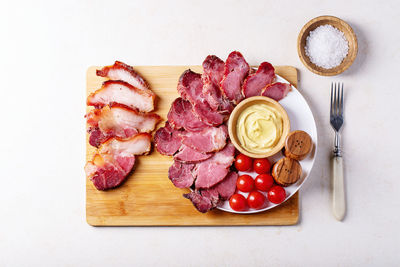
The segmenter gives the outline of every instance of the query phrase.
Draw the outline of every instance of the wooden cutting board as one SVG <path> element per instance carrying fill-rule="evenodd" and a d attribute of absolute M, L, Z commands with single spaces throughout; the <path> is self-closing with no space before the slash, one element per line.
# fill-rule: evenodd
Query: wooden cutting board
<path fill-rule="evenodd" d="M 96 190 L 90 180 L 86 178 L 86 216 L 88 224 L 95 226 L 205 226 L 228 225 L 292 225 L 298 222 L 299 214 L 298 193 L 283 204 L 271 210 L 257 214 L 245 215 L 224 212 L 216 209 L 204 214 L 197 211 L 189 200 L 183 198 L 182 194 L 190 190 L 175 188 L 168 178 L 168 168 L 173 162 L 172 157 L 164 156 L 153 150 L 150 155 L 138 157 L 135 170 L 122 186 L 105 192 Z M 172 101 L 179 96 L 176 89 L 178 80 L 183 71 L 189 68 L 197 72 L 202 72 L 201 66 L 134 66 L 150 84 L 152 89 L 158 96 L 155 112 L 162 116 L 163 120 L 157 127 L 163 126 Z M 90 67 L 87 72 L 87 95 L 99 88 L 105 79 L 96 76 L 95 71 L 101 67 Z M 286 66 L 276 66 L 276 72 L 297 87 L 297 71 L 294 67 Z M 89 145 L 87 134 L 86 152 L 86 160 L 92 159 L 95 149 Z M 92 108 L 88 107 L 88 111 Z"/>

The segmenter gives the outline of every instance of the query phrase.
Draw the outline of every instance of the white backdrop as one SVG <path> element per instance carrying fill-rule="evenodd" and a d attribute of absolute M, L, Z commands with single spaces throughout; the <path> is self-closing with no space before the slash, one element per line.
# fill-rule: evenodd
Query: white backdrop
<path fill-rule="evenodd" d="M 320 1 L 314 0 L 292 1 L 79 1 L 2 1 L 0 20 L 1 131 L 0 154 L 1 177 L 0 208 L 0 266 L 278 266 L 392 266 L 400 262 L 398 250 L 400 235 L 398 153 L 399 117 L 398 110 L 400 95 L 398 81 L 400 60 L 399 1 Z M 266 59 L 275 65 L 292 65 L 299 69 L 299 88 L 309 103 L 317 120 L 319 139 L 319 153 L 314 170 L 301 191 L 301 218 L 298 225 L 287 227 L 148 227 L 94 228 L 85 223 L 85 179 L 83 170 L 85 147 L 85 74 L 87 66 L 109 64 L 118 59 L 133 65 L 171 65 L 200 64 L 208 54 L 215 54 L 224 59 L 231 50 L 240 50 L 253 66 Z M 349 22 L 356 32 L 359 42 L 359 54 L 352 68 L 337 77 L 320 77 L 308 71 L 298 59 L 296 45 L 298 32 L 307 21 L 319 15 L 335 15 Z M 328 122 L 329 86 L 332 81 L 342 81 L 345 85 L 345 120 L 343 139 L 348 205 L 348 213 L 343 223 L 335 221 L 330 210 L 328 161 L 333 135 Z"/>

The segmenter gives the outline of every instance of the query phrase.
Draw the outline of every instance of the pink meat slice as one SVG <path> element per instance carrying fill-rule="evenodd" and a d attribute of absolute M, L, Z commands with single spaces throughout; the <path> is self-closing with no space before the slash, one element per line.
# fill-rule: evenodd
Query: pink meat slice
<path fill-rule="evenodd" d="M 169 112 L 167 118 L 170 124 L 173 128 L 178 130 L 183 129 L 190 131 L 198 131 L 208 126 L 200 120 L 194 112 L 192 104 L 188 101 L 181 98 L 177 98 L 172 104 Z"/>
<path fill-rule="evenodd" d="M 262 96 L 264 96 L 269 97 L 277 101 L 279 101 L 285 97 L 291 89 L 291 85 L 287 83 L 283 83 L 278 82 L 271 84 L 270 84 L 265 87 L 262 92 Z"/>
<path fill-rule="evenodd" d="M 183 144 L 180 148 L 178 153 L 174 155 L 174 159 L 175 161 L 179 161 L 185 163 L 195 163 L 203 161 L 209 158 L 214 154 L 210 153 L 203 153 L 189 147 Z"/>
<path fill-rule="evenodd" d="M 264 63 L 261 63 L 256 73 L 252 74 L 249 75 L 244 82 L 243 86 L 242 88 L 244 97 L 246 98 L 254 96 L 258 96 L 262 94 L 261 93 L 264 87 L 273 82 L 275 78 L 275 71 L 273 67 L 270 63 L 266 62 L 262 62 Z"/>
<path fill-rule="evenodd" d="M 165 126 L 158 129 L 155 134 L 154 137 L 155 146 L 157 150 L 160 154 L 171 156 L 175 154 L 181 146 L 181 136 L 179 132 L 171 128 L 171 127 L 167 121 L 165 125 Z"/>
<path fill-rule="evenodd" d="M 226 140 L 228 136 L 228 131 L 226 125 L 222 125 L 218 127 L 210 127 L 206 128 L 201 131 L 197 132 L 187 132 L 182 135 L 182 143 L 191 148 L 197 151 L 204 153 L 218 151 L 225 147 L 226 143 Z"/>
<path fill-rule="evenodd" d="M 213 110 L 212 109 L 209 104 L 206 100 L 202 92 L 203 88 L 203 84 L 202 79 L 200 74 L 194 72 L 189 69 L 184 72 L 181 76 L 179 80 L 177 89 L 183 99 L 190 101 L 193 106 L 194 114 L 204 123 L 211 126 L 216 126 L 221 124 L 224 120 L 224 116 L 221 114 Z"/>
<path fill-rule="evenodd" d="M 228 143 L 223 150 L 216 152 L 213 156 L 205 161 L 198 163 L 194 171 L 196 179 L 195 186 L 197 189 L 204 188 L 209 188 L 213 186 L 223 180 L 229 172 L 229 168 L 232 164 L 234 160 L 235 148 L 231 143 Z"/>
<path fill-rule="evenodd" d="M 244 58 L 240 52 L 234 50 L 228 57 L 225 64 L 224 74 L 224 78 L 221 82 L 221 86 L 222 90 L 227 98 L 235 104 L 239 103 L 243 99 L 242 90 L 242 85 L 246 77 L 248 76 L 250 69 L 249 65 Z"/>
<path fill-rule="evenodd" d="M 182 195 L 186 198 L 189 199 L 197 210 L 203 213 L 205 213 L 207 212 L 216 206 L 217 205 L 214 205 L 208 196 L 203 196 L 200 192 L 195 191 Z"/>
<path fill-rule="evenodd" d="M 89 144 L 95 147 L 99 147 L 101 143 L 102 143 L 108 139 L 107 135 L 106 135 L 97 127 L 91 127 L 88 129 L 89 137 Z"/>
<path fill-rule="evenodd" d="M 222 199 L 229 199 L 234 193 L 236 189 L 236 182 L 238 177 L 238 173 L 233 171 L 232 171 L 228 173 L 228 174 L 224 179 L 213 187 L 219 194 Z"/>
<path fill-rule="evenodd" d="M 169 168 L 168 175 L 169 178 L 174 185 L 179 188 L 186 188 L 192 186 L 193 183 L 195 178 L 192 173 L 193 168 L 194 170 L 195 164 L 187 164 L 177 161 L 175 161 L 173 165 Z"/>

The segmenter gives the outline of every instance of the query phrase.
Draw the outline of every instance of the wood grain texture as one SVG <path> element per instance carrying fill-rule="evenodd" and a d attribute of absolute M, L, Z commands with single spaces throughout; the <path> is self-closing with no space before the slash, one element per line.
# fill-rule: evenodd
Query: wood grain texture
<path fill-rule="evenodd" d="M 197 211 L 189 200 L 183 198 L 182 194 L 190 190 L 175 188 L 167 177 L 168 168 L 173 162 L 172 157 L 164 156 L 154 150 L 147 156 L 140 156 L 137 160 L 136 169 L 123 185 L 118 188 L 104 192 L 96 190 L 91 181 L 86 178 L 86 217 L 88 224 L 95 226 L 199 226 L 232 225 L 289 225 L 296 224 L 299 218 L 298 193 L 280 206 L 268 211 L 256 214 L 246 215 L 234 214 L 216 210 L 203 214 Z M 150 84 L 153 91 L 157 94 L 156 111 L 163 119 L 158 127 L 163 126 L 169 109 L 172 102 L 178 95 L 176 88 L 179 77 L 183 71 L 189 68 L 197 72 L 201 72 L 201 66 L 135 66 L 136 70 L 141 73 Z M 87 72 L 87 95 L 99 88 L 105 79 L 95 75 L 95 70 L 101 67 L 90 67 Z M 277 66 L 276 72 L 297 87 L 297 70 L 289 66 Z M 86 139 L 86 160 L 92 159 L 95 149 L 89 145 L 87 134 Z M 88 106 L 87 111 L 92 108 Z"/>
<path fill-rule="evenodd" d="M 355 59 L 357 55 L 358 51 L 358 45 L 357 38 L 351 26 L 344 21 L 339 18 L 332 16 L 320 16 L 311 20 L 303 26 L 299 34 L 297 42 L 297 48 L 299 57 L 304 65 L 311 71 L 319 75 L 326 76 L 332 76 L 337 75 L 343 72 L 351 66 Z M 310 61 L 309 57 L 306 55 L 305 50 L 306 40 L 310 32 L 311 31 L 315 30 L 317 27 L 328 24 L 338 29 L 344 33 L 345 37 L 348 41 L 349 49 L 347 56 L 343 59 L 342 63 L 336 67 L 331 69 L 325 69 L 316 65 Z"/>

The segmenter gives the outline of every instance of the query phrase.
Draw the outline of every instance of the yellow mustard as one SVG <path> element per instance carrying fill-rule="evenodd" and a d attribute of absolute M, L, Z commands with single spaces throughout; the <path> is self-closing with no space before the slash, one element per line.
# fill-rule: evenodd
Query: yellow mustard
<path fill-rule="evenodd" d="M 237 132 L 237 136 L 241 145 L 248 151 L 254 153 L 265 153 L 270 151 L 279 141 L 282 135 L 283 129 L 283 120 L 279 111 L 273 106 L 266 104 L 257 104 L 248 107 L 239 115 L 236 126 Z"/>

